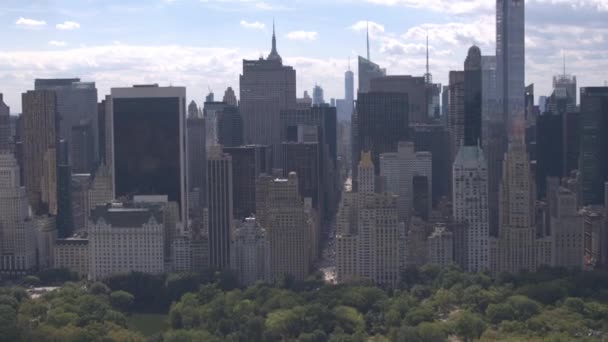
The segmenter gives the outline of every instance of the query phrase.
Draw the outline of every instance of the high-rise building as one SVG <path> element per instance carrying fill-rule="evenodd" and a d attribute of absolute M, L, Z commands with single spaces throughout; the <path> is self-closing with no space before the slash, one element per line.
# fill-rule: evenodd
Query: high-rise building
<path fill-rule="evenodd" d="M 384 153 L 380 155 L 380 176 L 384 178 L 386 182 L 386 192 L 390 192 L 398 196 L 397 200 L 399 217 L 399 221 L 409 222 L 412 211 L 412 206 L 414 197 L 413 186 L 413 180 L 415 176 L 423 176 L 427 178 L 428 184 L 428 194 L 432 186 L 432 155 L 428 152 L 415 152 L 414 143 L 410 142 L 399 142 L 397 152 Z M 428 195 L 426 205 L 431 207 L 431 199 Z"/>
<path fill-rule="evenodd" d="M 186 147 L 186 127 L 185 104 L 186 90 L 182 87 L 158 87 L 158 84 L 149 86 L 135 86 L 131 88 L 112 88 L 112 120 L 113 156 L 114 198 L 129 197 L 136 195 L 167 195 L 170 202 L 178 202 L 182 222 L 186 222 L 188 206 Z"/>
<path fill-rule="evenodd" d="M 413 177 L 412 186 L 412 215 L 420 218 L 425 221 L 428 221 L 429 219 L 432 208 L 431 187 L 427 176 L 417 175 Z"/>
<path fill-rule="evenodd" d="M 454 263 L 454 234 L 446 229 L 446 227 L 442 225 L 436 225 L 434 231 L 428 238 L 428 260 L 429 264 L 444 267 L 448 266 Z"/>
<path fill-rule="evenodd" d="M 205 128 L 206 146 L 208 147 L 215 146 L 219 144 L 218 122 L 221 114 L 228 106 L 225 102 L 216 102 L 212 101 L 212 93 L 207 96 L 208 101 L 205 101 L 203 109 L 203 115 L 205 122 Z"/>
<path fill-rule="evenodd" d="M 386 69 L 381 68 L 378 64 L 374 63 L 370 60 L 360 56 L 358 58 L 358 93 L 366 93 L 370 92 L 371 88 L 371 81 L 376 78 L 386 76 Z"/>
<path fill-rule="evenodd" d="M 427 85 L 424 77 L 417 77 L 406 75 L 376 77 L 370 81 L 370 92 L 393 93 L 407 94 L 409 103 L 409 122 L 416 124 L 426 123 L 429 121 L 427 97 Z"/>
<path fill-rule="evenodd" d="M 164 270 L 164 229 L 162 212 L 152 208 L 131 207 L 115 203 L 97 207 L 91 211 L 88 234 L 89 240 L 89 277 L 94 280 L 100 280 L 118 274 L 124 274 L 132 272 L 139 272 L 151 274 L 161 274 Z"/>
<path fill-rule="evenodd" d="M 96 166 L 99 160 L 99 143 L 98 96 L 96 87 L 94 82 L 82 82 L 78 78 L 73 79 L 35 79 L 35 90 L 47 90 L 55 92 L 56 96 L 57 110 L 58 118 L 59 122 L 58 137 L 66 141 L 70 151 L 68 158 L 69 163 L 73 166 L 73 172 L 90 172 L 91 170 L 81 170 L 75 167 L 72 152 L 82 153 L 82 151 L 88 151 L 92 153 L 89 157 L 93 165 Z M 89 126 L 89 138 L 83 139 L 78 135 L 78 129 L 75 136 L 73 130 L 74 126 Z M 77 163 L 83 163 L 79 159 Z M 73 140 L 74 136 L 78 140 Z M 83 144 L 82 146 L 73 146 Z"/>
<path fill-rule="evenodd" d="M 234 90 L 231 88 L 233 87 L 228 87 L 225 92 L 222 101 L 228 105 L 235 107 L 239 106 L 238 105 L 238 103 Z"/>
<path fill-rule="evenodd" d="M 30 204 L 36 214 L 48 214 L 57 215 L 57 154 L 59 118 L 57 112 L 56 94 L 51 91 L 29 91 L 22 95 L 22 105 L 23 109 L 22 120 L 23 166 L 24 181 Z"/>
<path fill-rule="evenodd" d="M 200 208 L 205 207 L 207 198 L 206 189 L 206 177 L 207 163 L 206 158 L 207 154 L 206 149 L 206 133 L 205 120 L 196 104 L 193 100 L 189 107 L 189 113 L 186 121 L 188 156 L 187 162 L 188 166 L 188 190 L 189 194 L 193 194 L 197 200 L 198 204 L 198 208 L 191 208 L 196 212 L 200 211 Z"/>
<path fill-rule="evenodd" d="M 492 270 L 497 273 L 504 272 L 515 274 L 521 271 L 535 271 L 537 267 L 536 252 L 535 197 L 534 183 L 530 169 L 530 164 L 523 137 L 517 139 L 513 138 L 503 162 L 503 179 L 500 186 L 500 195 L 499 232 L 497 250 L 497 269 Z"/>
<path fill-rule="evenodd" d="M 96 167 L 95 156 L 97 154 L 95 138 L 92 126 L 90 122 L 83 122 L 80 124 L 71 127 L 71 136 L 70 153 L 72 169 L 73 173 L 89 173 Z"/>
<path fill-rule="evenodd" d="M 451 192 L 450 186 L 451 172 L 451 166 L 452 164 L 450 151 L 448 147 L 450 144 L 450 136 L 448 131 L 442 124 L 434 124 L 432 125 L 410 125 L 411 137 L 415 147 L 416 152 L 422 151 L 426 151 L 430 152 L 432 159 L 432 199 L 433 207 L 437 206 L 443 196 L 448 196 Z"/>
<path fill-rule="evenodd" d="M 0 152 L 6 151 L 10 151 L 10 141 L 12 136 L 11 132 L 10 119 L 10 108 L 4 103 L 3 98 L 3 94 L 0 93 Z"/>
<path fill-rule="evenodd" d="M 89 240 L 85 238 L 71 237 L 72 238 L 56 239 L 53 251 L 53 268 L 58 269 L 66 269 L 77 274 L 81 279 L 85 279 L 89 273 Z"/>
<path fill-rule="evenodd" d="M 551 266 L 578 269 L 583 269 L 584 265 L 585 245 L 585 235 L 584 218 L 578 211 L 577 195 L 561 186 L 555 193 L 551 210 L 551 232 L 554 243 L 554 264 Z"/>
<path fill-rule="evenodd" d="M 324 92 L 322 87 L 318 85 L 315 85 L 314 89 L 313 87 L 313 99 L 312 97 L 313 103 L 312 101 L 313 106 L 317 105 L 316 106 L 325 104 L 324 96 Z"/>
<path fill-rule="evenodd" d="M 496 5 L 496 52 L 498 96 L 501 109 L 502 119 L 505 129 L 505 134 L 510 131 L 511 123 L 513 118 L 524 117 L 525 105 L 524 97 L 525 95 L 525 4 L 524 0 L 497 0 Z"/>
<path fill-rule="evenodd" d="M 270 243 L 268 233 L 266 229 L 260 226 L 254 217 L 249 217 L 236 228 L 234 234 L 231 247 L 231 267 L 236 273 L 237 278 L 243 286 L 250 286 L 259 281 L 267 282 L 271 282 L 271 270 L 270 266 L 271 258 Z"/>
<path fill-rule="evenodd" d="M 98 206 L 106 204 L 113 200 L 112 180 L 110 168 L 104 164 L 101 164 L 93 175 L 89 188 L 87 196 L 88 200 L 89 209 L 95 208 Z M 88 220 L 86 222 L 88 225 Z"/>
<path fill-rule="evenodd" d="M 496 56 L 482 56 L 481 59 L 482 87 L 482 117 L 484 121 L 496 118 L 497 113 L 498 102 L 496 66 Z M 483 134 L 484 137 L 486 134 Z"/>
<path fill-rule="evenodd" d="M 604 200 L 603 185 L 608 179 L 608 159 L 605 154 L 608 149 L 608 136 L 606 133 L 608 130 L 608 87 L 587 87 L 581 89 L 581 96 L 580 165 L 579 169 L 581 173 L 583 205 L 602 204 Z"/>
<path fill-rule="evenodd" d="M 91 183 L 91 174 L 72 174 L 71 181 L 71 204 L 72 208 L 73 232 L 81 232 L 86 230 L 89 213 L 91 208 L 88 201 L 88 195 Z"/>
<path fill-rule="evenodd" d="M 25 187 L 21 186 L 19 166 L 14 156 L 6 151 L 0 151 L 0 269 L 0 273 L 9 275 L 24 274 L 34 269 L 36 265 L 36 231 L 29 212 L 28 198 Z"/>
<path fill-rule="evenodd" d="M 367 279 L 379 284 L 394 286 L 399 282 L 400 266 L 400 245 L 403 226 L 398 223 L 397 206 L 396 196 L 388 193 L 380 194 L 374 193 L 374 167 L 370 153 L 363 153 L 359 167 L 359 176 L 360 192 L 345 192 L 341 202 L 337 217 L 336 265 L 337 278 L 340 283 L 361 279 Z"/>
<path fill-rule="evenodd" d="M 243 145 L 244 141 L 243 136 L 243 120 L 238 108 L 234 106 L 227 106 L 219 115 L 217 123 L 218 142 L 221 146 L 228 147 L 234 147 Z"/>
<path fill-rule="evenodd" d="M 314 223 L 311 218 L 306 212 L 305 206 L 298 189 L 298 176 L 294 173 L 290 173 L 287 179 L 265 176 L 259 177 L 256 186 L 256 207 L 257 218 L 261 226 L 266 228 L 270 242 L 271 266 L 271 277 L 274 281 L 285 276 L 291 276 L 298 280 L 302 280 L 307 277 L 311 269 L 312 240 L 314 236 Z"/>
<path fill-rule="evenodd" d="M 212 268 L 221 270 L 229 268 L 230 262 L 230 241 L 233 231 L 233 220 L 234 216 L 233 205 L 233 169 L 231 156 L 222 152 L 221 147 L 215 146 L 210 149 L 207 162 L 207 181 L 208 225 L 209 247 L 209 261 Z"/>
<path fill-rule="evenodd" d="M 464 142 L 465 134 L 465 73 L 462 71 L 450 71 L 449 76 L 449 95 L 448 99 L 449 103 L 448 116 L 448 126 L 452 140 L 451 144 L 452 160 L 454 160 L 456 156 Z M 471 146 L 476 146 L 476 144 Z"/>
<path fill-rule="evenodd" d="M 350 121 L 354 108 L 354 73 L 350 69 L 350 64 L 348 69 L 345 73 L 345 95 L 344 99 L 339 99 L 336 103 L 338 115 L 338 120 Z"/>
<path fill-rule="evenodd" d="M 468 146 L 480 145 L 482 142 L 482 119 L 483 101 L 482 89 L 483 84 L 482 69 L 482 58 L 480 49 L 476 46 L 472 46 L 469 50 L 464 66 L 464 144 Z"/>
<path fill-rule="evenodd" d="M 273 162 L 275 167 L 280 167 L 281 163 L 280 156 L 280 110 L 296 109 L 296 72 L 292 67 L 284 66 L 276 47 L 276 39 L 273 28 L 272 50 L 269 56 L 265 59 L 243 61 L 243 73 L 240 77 L 240 111 L 243 117 L 245 143 L 272 146 L 274 155 Z"/>
<path fill-rule="evenodd" d="M 466 264 L 464 270 L 472 272 L 483 271 L 490 267 L 490 248 L 488 198 L 488 174 L 487 165 L 482 149 L 477 146 L 462 146 L 453 165 L 453 213 L 455 222 L 467 223 L 465 232 L 466 246 Z"/>
<path fill-rule="evenodd" d="M 253 145 L 230 147 L 224 147 L 223 152 L 231 156 L 232 162 L 233 205 L 234 215 L 235 219 L 242 220 L 255 214 L 256 206 L 256 199 L 255 195 L 257 178 L 262 174 L 270 174 L 272 170 L 272 155 L 269 146 Z"/>
<path fill-rule="evenodd" d="M 321 212 L 325 210 L 322 193 L 323 176 L 321 166 L 322 156 L 319 144 L 316 142 L 284 142 L 282 145 L 283 159 L 283 176 L 287 177 L 291 172 L 295 172 L 298 176 L 298 188 L 302 198 L 311 198 L 313 206 L 315 209 Z"/>
<path fill-rule="evenodd" d="M 356 112 L 354 116 L 353 125 L 353 179 L 357 179 L 356 169 L 359 163 L 362 151 L 370 151 L 374 165 L 380 165 L 380 153 L 393 152 L 397 151 L 399 141 L 408 141 L 409 133 L 409 106 L 408 94 L 400 93 L 384 93 L 372 92 L 370 93 L 360 93 L 357 102 Z M 379 174 L 380 170 L 378 168 L 375 173 Z M 355 181 L 355 189 L 357 189 Z"/>

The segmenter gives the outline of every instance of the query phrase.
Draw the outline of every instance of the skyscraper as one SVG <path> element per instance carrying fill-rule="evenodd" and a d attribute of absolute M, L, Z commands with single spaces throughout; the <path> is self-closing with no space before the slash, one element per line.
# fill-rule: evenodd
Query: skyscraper
<path fill-rule="evenodd" d="M 606 151 L 608 151 L 608 136 L 606 133 L 608 130 L 608 87 L 587 87 L 581 89 L 581 126 L 580 165 L 582 188 L 583 205 L 602 204 L 604 200 L 603 185 L 608 179 L 608 158 L 606 158 Z"/>
<path fill-rule="evenodd" d="M 59 122 L 58 138 L 66 141 L 71 152 L 68 158 L 70 165 L 74 166 L 74 159 L 71 153 L 75 151 L 79 152 L 85 150 L 94 152 L 91 158 L 92 164 L 96 166 L 99 160 L 99 139 L 97 90 L 94 82 L 82 82 L 77 78 L 73 79 L 35 79 L 35 90 L 48 90 L 56 93 L 57 105 L 57 110 Z M 79 141 L 74 141 L 72 131 L 73 127 L 89 125 L 90 129 L 91 139 L 76 139 Z M 73 168 L 73 172 L 82 172 L 76 168 Z M 83 144 L 92 144 L 92 146 L 81 146 Z M 73 147 L 72 145 L 81 145 Z M 84 172 L 89 172 L 92 170 L 88 170 Z"/>
<path fill-rule="evenodd" d="M 189 107 L 189 113 L 186 121 L 188 156 L 187 162 L 188 166 L 188 189 L 189 193 L 197 197 L 198 208 L 191 208 L 196 212 L 200 211 L 200 208 L 205 207 L 207 202 L 206 185 L 207 180 L 206 177 L 207 163 L 206 158 L 207 154 L 206 149 L 206 133 L 205 120 L 202 116 L 200 110 L 193 100 Z"/>
<path fill-rule="evenodd" d="M 238 106 L 238 102 L 234 91 L 232 88 L 233 87 L 228 87 L 225 92 L 222 101 L 227 104 L 234 107 Z"/>
<path fill-rule="evenodd" d="M 219 115 L 217 123 L 218 143 L 223 146 L 230 147 L 240 146 L 244 144 L 243 133 L 243 120 L 238 108 L 235 106 L 227 106 Z"/>
<path fill-rule="evenodd" d="M 55 91 L 32 91 L 22 94 L 22 105 L 23 109 L 22 120 L 22 129 L 24 181 L 30 204 L 36 214 L 57 214 L 57 153 L 59 121 L 57 114 L 57 105 Z"/>
<path fill-rule="evenodd" d="M 453 165 L 453 213 L 455 221 L 467 224 L 464 234 L 466 250 L 465 255 L 466 265 L 464 265 L 465 271 L 476 272 L 488 269 L 490 265 L 490 248 L 488 198 L 488 175 L 487 164 L 483 152 L 479 146 L 462 146 Z"/>
<path fill-rule="evenodd" d="M 6 151 L 0 151 L 0 274 L 8 275 L 24 274 L 32 270 L 36 265 L 36 234 L 33 221 L 29 214 L 28 200 L 25 188 L 20 185 L 20 177 L 19 166 L 13 155 Z"/>
<path fill-rule="evenodd" d="M 231 268 L 235 270 L 240 283 L 244 286 L 250 286 L 259 281 L 269 282 L 271 279 L 270 260 L 270 243 L 267 230 L 259 225 L 254 217 L 249 217 L 236 228 L 232 242 L 231 249 Z"/>
<path fill-rule="evenodd" d="M 530 163 L 522 135 L 514 137 L 505 156 L 503 164 L 503 179 L 500 186 L 500 201 L 499 228 L 497 261 L 497 269 L 492 271 L 497 273 L 504 272 L 515 274 L 523 270 L 530 271 L 536 271 L 537 265 L 535 243 L 536 238 L 535 217 L 535 192 L 533 179 L 530 170 Z"/>
<path fill-rule="evenodd" d="M 484 121 L 496 118 L 498 96 L 497 89 L 496 60 L 496 56 L 481 56 L 482 90 L 482 117 Z M 484 139 L 487 134 L 483 134 Z M 484 142 L 484 146 L 486 146 Z"/>
<path fill-rule="evenodd" d="M 449 128 L 452 140 L 451 144 L 452 158 L 453 161 L 464 142 L 465 134 L 465 81 L 465 74 L 461 71 L 450 71 L 449 76 L 449 92 L 448 99 L 449 103 L 448 116 L 448 128 Z M 470 145 L 471 146 L 475 146 L 478 144 Z"/>
<path fill-rule="evenodd" d="M 409 105 L 408 94 L 400 93 L 388 93 L 372 92 L 370 93 L 360 93 L 357 101 L 356 118 L 353 122 L 353 173 L 356 180 L 356 169 L 359 163 L 362 151 L 370 151 L 374 165 L 380 165 L 380 153 L 393 152 L 397 151 L 399 141 L 408 141 L 409 133 Z M 379 174 L 379 168 L 375 172 Z"/>
<path fill-rule="evenodd" d="M 255 214 L 256 206 L 255 189 L 256 191 L 256 180 L 262 174 L 270 174 L 272 170 L 272 155 L 269 146 L 253 145 L 245 145 L 247 146 L 229 147 L 223 147 L 223 152 L 231 157 L 232 163 L 233 205 L 235 219 L 242 220 Z"/>
<path fill-rule="evenodd" d="M 438 124 L 431 125 L 414 125 L 410 126 L 411 130 L 411 135 L 416 151 L 426 151 L 430 152 L 432 159 L 432 201 L 434 207 L 440 202 L 442 197 L 447 196 L 451 193 L 450 185 L 452 160 L 451 159 L 451 153 L 448 147 L 450 144 L 450 136 L 444 125 Z"/>
<path fill-rule="evenodd" d="M 115 198 L 130 197 L 137 195 L 167 195 L 170 202 L 178 202 L 182 222 L 186 222 L 188 206 L 187 201 L 187 174 L 185 133 L 186 127 L 185 104 L 186 90 L 182 87 L 158 87 L 158 84 L 149 86 L 135 86 L 131 88 L 114 88 L 110 91 L 112 95 L 113 123 L 112 131 L 113 139 L 113 169 Z"/>
<path fill-rule="evenodd" d="M 324 96 L 324 92 L 322 87 L 318 85 L 314 85 L 316 86 L 313 89 L 313 106 L 318 105 L 316 106 L 320 105 L 325 104 Z"/>
<path fill-rule="evenodd" d="M 10 150 L 10 145 L 9 143 L 11 135 L 10 118 L 10 108 L 4 103 L 3 98 L 3 94 L 0 93 L 0 152 Z"/>
<path fill-rule="evenodd" d="M 215 146 L 210 149 L 207 164 L 207 188 L 207 200 L 209 211 L 208 219 L 209 239 L 209 263 L 212 268 L 220 270 L 227 269 L 230 265 L 230 241 L 233 231 L 233 221 L 234 217 L 233 206 L 233 174 L 232 159 L 230 155 L 224 154 L 219 146 Z"/>
<path fill-rule="evenodd" d="M 350 120 L 350 117 L 354 108 L 354 99 L 355 101 L 354 94 L 354 73 L 350 69 L 350 64 L 349 69 L 345 73 L 345 96 L 344 101 L 345 99 L 346 110 L 348 114 L 344 117 L 340 117 L 340 119 L 345 119 Z"/>
<path fill-rule="evenodd" d="M 248 60 L 243 60 L 243 73 L 240 77 L 240 111 L 243 117 L 245 143 L 272 146 L 274 155 L 273 162 L 275 167 L 280 167 L 281 163 L 280 156 L 280 114 L 281 110 L 296 108 L 296 71 L 291 67 L 283 65 L 282 59 L 277 51 L 275 34 L 273 28 L 272 51 L 266 59 Z"/>
<path fill-rule="evenodd" d="M 480 145 L 482 142 L 482 78 L 482 58 L 480 49 L 476 46 L 472 46 L 469 50 L 464 66 L 464 145 L 471 146 Z"/>
<path fill-rule="evenodd" d="M 577 194 L 574 193 L 562 187 L 555 192 L 551 213 L 551 231 L 554 242 L 554 267 L 560 267 L 578 269 L 584 269 L 585 240 L 584 217 L 579 213 L 578 209 Z M 594 241 L 593 232 L 591 232 L 591 240 Z"/>
<path fill-rule="evenodd" d="M 69 145 L 70 151 L 72 169 L 74 173 L 90 173 L 96 167 L 95 156 L 99 152 L 95 150 L 96 144 L 93 128 L 90 122 L 81 122 L 83 123 L 72 126 L 71 131 L 71 144 Z"/>
<path fill-rule="evenodd" d="M 425 82 L 424 77 L 417 77 L 406 75 L 394 75 L 379 77 L 370 80 L 370 92 L 391 93 L 399 93 L 408 95 L 409 105 L 409 122 L 415 124 L 420 124 L 429 122 L 429 118 L 428 111 L 429 105 L 427 101 L 428 90 L 429 86 Z"/>
<path fill-rule="evenodd" d="M 501 106 L 502 121 L 505 126 L 505 132 L 509 132 L 511 126 L 512 118 L 519 117 L 524 117 L 525 105 L 524 97 L 525 91 L 525 4 L 524 0 L 497 0 L 496 4 L 496 49 L 497 71 L 497 80 L 499 99 Z"/>
<path fill-rule="evenodd" d="M 386 76 L 386 69 L 382 69 L 378 64 L 374 63 L 370 60 L 360 56 L 358 58 L 358 93 L 366 93 L 370 91 L 371 87 L 371 80 L 380 77 Z"/>
<path fill-rule="evenodd" d="M 287 179 L 282 178 L 274 179 L 268 176 L 259 178 L 256 187 L 256 211 L 260 224 L 267 229 L 269 235 L 271 259 L 271 276 L 274 281 L 289 275 L 298 280 L 303 280 L 308 276 L 311 266 L 312 239 L 314 235 L 311 218 L 306 213 L 305 206 L 298 189 L 298 176 L 294 173 L 290 173 Z"/>

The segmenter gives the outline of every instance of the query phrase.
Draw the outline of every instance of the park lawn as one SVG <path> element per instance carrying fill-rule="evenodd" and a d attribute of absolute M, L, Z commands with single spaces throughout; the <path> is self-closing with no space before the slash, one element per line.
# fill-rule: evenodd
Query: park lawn
<path fill-rule="evenodd" d="M 128 326 L 131 329 L 139 332 L 145 336 L 151 336 L 157 333 L 163 332 L 169 328 L 168 315 L 160 314 L 134 314 L 130 316 L 129 315 L 127 320 Z"/>

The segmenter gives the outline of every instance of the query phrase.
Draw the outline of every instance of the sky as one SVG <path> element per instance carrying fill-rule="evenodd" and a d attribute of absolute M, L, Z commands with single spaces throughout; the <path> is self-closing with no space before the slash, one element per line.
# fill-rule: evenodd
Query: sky
<path fill-rule="evenodd" d="M 80 77 L 83 81 L 96 81 L 100 99 L 109 94 L 110 88 L 149 83 L 187 87 L 188 98 L 202 104 L 205 95 L 211 90 L 220 98 L 229 85 L 238 92 L 238 81 L 243 59 L 256 59 L 270 52 L 273 18 L 276 23 L 278 49 L 285 64 L 293 66 L 297 73 L 298 97 L 318 84 L 324 88 L 326 100 L 344 97 L 344 72 L 351 66 L 356 76 L 356 56 L 366 54 L 365 27 L 369 20 L 371 47 L 371 59 L 387 69 L 388 73 L 422 76 L 425 71 L 425 37 L 429 36 L 430 66 L 435 82 L 446 84 L 449 70 L 462 70 L 468 48 L 476 43 L 484 55 L 495 55 L 495 0 L 489 0 L 188 0 L 0 0 L 0 30 L 3 44 L 0 50 L 0 91 L 14 114 L 21 111 L 21 93 L 34 88 L 34 78 Z M 526 82 L 535 84 L 536 95 L 550 95 L 553 76 L 563 72 L 563 54 L 567 62 L 567 72 L 577 75 L 579 86 L 602 86 L 608 78 L 608 0 L 526 0 Z"/>

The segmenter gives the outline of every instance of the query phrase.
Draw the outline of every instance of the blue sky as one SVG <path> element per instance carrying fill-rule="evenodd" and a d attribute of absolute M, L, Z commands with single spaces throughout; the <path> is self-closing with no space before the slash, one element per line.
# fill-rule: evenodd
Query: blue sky
<path fill-rule="evenodd" d="M 365 54 L 364 21 L 369 20 L 372 39 L 372 59 L 388 69 L 389 74 L 423 75 L 424 71 L 424 40 L 427 31 L 430 37 L 431 68 L 435 81 L 445 83 L 449 71 L 462 69 L 465 54 L 471 44 L 479 45 L 484 55 L 494 54 L 494 0 L 311 0 L 307 1 L 241 0 L 0 0 L 0 27 L 3 34 L 3 46 L 0 50 L 0 90 L 14 113 L 20 112 L 20 93 L 32 88 L 35 77 L 79 77 L 85 81 L 97 81 L 100 98 L 109 93 L 111 87 L 143 83 L 188 86 L 188 97 L 200 103 L 208 88 L 221 95 L 228 85 L 238 90 L 238 76 L 242 68 L 242 59 L 253 59 L 269 52 L 273 17 L 276 22 L 279 51 L 285 63 L 296 67 L 299 94 L 318 83 L 325 88 L 326 98 L 343 96 L 343 75 L 350 57 L 354 69 L 357 54 Z M 608 78 L 608 0 L 527 0 L 527 82 L 535 83 L 537 95 L 549 95 L 552 76 L 561 71 L 562 52 L 566 52 L 569 72 L 576 74 L 580 85 L 603 85 Z"/>

